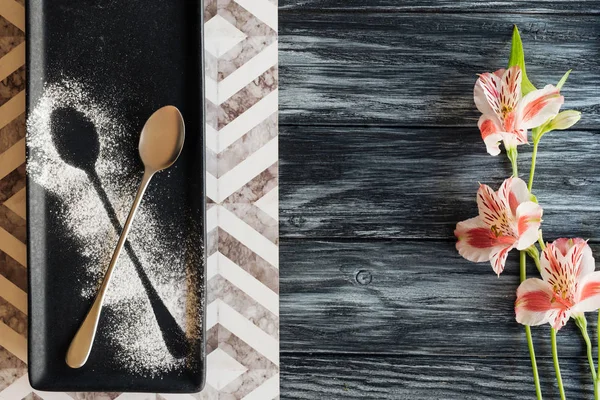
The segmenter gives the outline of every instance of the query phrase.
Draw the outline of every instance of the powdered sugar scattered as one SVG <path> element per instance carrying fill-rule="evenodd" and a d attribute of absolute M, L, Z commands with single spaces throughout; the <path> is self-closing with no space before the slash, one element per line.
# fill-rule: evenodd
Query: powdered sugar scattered
<path fill-rule="evenodd" d="M 28 175 L 38 184 L 61 199 L 63 208 L 56 211 L 56 216 L 72 233 L 79 252 L 86 261 L 77 268 L 82 268 L 90 282 L 81 282 L 83 299 L 95 296 L 99 284 L 109 263 L 120 232 L 116 231 L 94 185 L 87 173 L 63 161 L 52 139 L 52 114 L 59 108 L 70 108 L 80 113 L 94 125 L 100 142 L 99 156 L 94 168 L 121 224 L 125 221 L 142 175 L 138 160 L 128 160 L 124 155 L 123 149 L 132 136 L 130 128 L 121 124 L 110 107 L 92 98 L 81 83 L 65 80 L 59 83 L 47 85 L 39 101 L 29 115 L 27 123 L 27 142 L 29 151 L 27 164 Z M 196 340 L 201 333 L 201 321 L 197 314 L 197 308 L 201 307 L 196 288 L 202 251 L 200 239 L 181 233 L 175 238 L 165 236 L 165 232 L 179 232 L 172 227 L 165 227 L 157 223 L 157 210 L 150 199 L 145 199 L 137 213 L 128 238 L 147 275 L 166 306 L 190 339 Z M 137 272 L 127 252 L 123 251 L 116 266 L 111 284 L 107 292 L 105 306 L 110 307 L 115 320 L 104 326 L 106 336 L 119 352 L 117 359 L 131 371 L 143 375 L 152 375 L 175 368 L 187 360 L 172 357 L 166 347 L 145 291 Z M 188 306 L 190 301 L 194 301 L 195 307 Z"/>

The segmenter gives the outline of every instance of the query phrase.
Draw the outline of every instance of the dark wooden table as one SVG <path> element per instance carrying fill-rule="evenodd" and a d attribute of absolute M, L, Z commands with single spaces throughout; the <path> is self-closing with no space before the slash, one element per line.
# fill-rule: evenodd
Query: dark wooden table
<path fill-rule="evenodd" d="M 477 73 L 506 66 L 513 23 L 519 26 L 525 44 L 529 75 L 537 86 L 556 82 L 568 68 L 574 70 L 564 90 L 566 107 L 583 111 L 583 118 L 574 131 L 552 133 L 543 138 L 534 189 L 545 210 L 543 229 L 547 240 L 570 235 L 589 238 L 600 261 L 600 1 L 501 1 L 477 2 L 394 0 L 280 0 L 281 160 L 281 330 L 282 398 L 317 399 L 510 399 L 535 397 L 530 364 L 523 328 L 514 321 L 513 304 L 519 277 L 516 253 L 510 256 L 506 272 L 498 279 L 487 264 L 472 264 L 457 256 L 452 233 L 456 222 L 476 215 L 475 195 L 478 180 L 496 187 L 511 173 L 506 157 L 488 157 L 476 128 L 477 114 L 471 95 Z M 592 398 L 591 384 L 582 341 L 572 322 L 559 333 L 559 348 L 568 399 Z M 549 326 L 533 329 L 544 395 L 548 399 L 558 398 L 550 352 Z M 531 148 L 521 147 L 521 173 L 528 173 Z M 590 329 L 595 333 L 597 314 L 589 313 Z"/>

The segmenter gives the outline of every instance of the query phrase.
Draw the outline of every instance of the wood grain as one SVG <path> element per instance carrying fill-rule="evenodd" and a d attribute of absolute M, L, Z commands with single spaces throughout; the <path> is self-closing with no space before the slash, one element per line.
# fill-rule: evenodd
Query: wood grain
<path fill-rule="evenodd" d="M 323 399 L 434 400 L 529 399 L 535 398 L 529 359 L 478 358 L 474 356 L 461 358 L 429 357 L 401 357 L 385 356 L 381 357 L 346 355 L 330 356 L 297 354 L 291 355 L 283 354 L 282 359 L 282 399 Z M 561 365 L 567 398 L 580 400 L 593 398 L 591 379 L 584 359 L 563 359 Z M 539 360 L 544 400 L 559 399 L 551 359 Z"/>
<path fill-rule="evenodd" d="M 281 244 L 281 348 L 285 351 L 386 354 L 458 358 L 465 355 L 521 357 L 528 354 L 523 327 L 516 323 L 513 309 L 516 289 L 519 283 L 517 252 L 511 252 L 506 270 L 498 279 L 488 263 L 475 264 L 462 259 L 455 250 L 453 243 L 438 241 L 341 241 L 283 240 Z M 584 356 L 583 343 L 574 324 L 570 323 L 559 332 L 560 352 L 565 357 Z M 533 328 L 537 352 L 550 356 L 549 330 L 547 326 Z M 597 313 L 588 313 L 590 333 L 595 331 Z M 539 276 L 530 262 L 530 277 Z M 594 244 L 596 255 L 600 248 Z"/>
<path fill-rule="evenodd" d="M 306 11 L 310 10 L 354 12 L 376 11 L 397 12 L 431 12 L 442 13 L 447 12 L 476 13 L 510 11 L 511 15 L 526 13 L 533 14 L 600 14 L 600 3 L 596 0 L 571 1 L 567 0 L 546 0 L 533 2 L 529 0 L 489 1 L 426 0 L 371 0 L 367 3 L 363 0 L 279 0 L 280 13 L 285 16 L 286 11 Z"/>
<path fill-rule="evenodd" d="M 510 165 L 505 155 L 493 157 L 487 154 L 476 127 L 455 129 L 437 128 L 424 129 L 412 128 L 287 126 L 281 128 L 281 184 L 280 228 L 282 237 L 339 237 L 422 238 L 451 239 L 457 222 L 477 215 L 475 196 L 479 181 L 497 189 L 503 180 L 511 174 Z M 600 152 L 600 134 L 583 131 L 564 131 L 547 134 L 540 145 L 534 191 L 545 210 L 543 228 L 548 240 L 567 234 L 600 241 L 600 164 L 597 160 Z M 522 177 L 527 180 L 532 146 L 519 146 Z"/>
<path fill-rule="evenodd" d="M 529 76 L 537 86 L 557 82 L 566 70 L 574 70 L 563 92 L 567 99 L 565 107 L 578 109 L 584 113 L 580 128 L 600 129 L 600 60 L 599 53 L 600 25 L 595 15 L 516 15 L 511 13 L 495 14 L 379 13 L 368 10 L 360 13 L 342 13 L 300 10 L 286 15 L 282 21 L 280 36 L 281 124 L 323 124 L 330 125 L 367 124 L 405 126 L 474 126 L 478 117 L 473 101 L 472 93 L 477 73 L 504 67 L 507 63 L 513 23 L 520 27 L 525 45 Z"/>
<path fill-rule="evenodd" d="M 523 328 L 515 322 L 513 306 L 518 279 L 517 253 L 512 253 L 505 273 L 498 279 L 487 264 L 472 264 L 457 255 L 451 234 L 457 221 L 476 215 L 475 194 L 479 181 L 497 187 L 511 172 L 505 157 L 494 158 L 486 154 L 476 127 L 478 115 L 471 96 L 477 73 L 506 66 L 513 23 L 521 28 L 530 78 L 539 86 L 555 82 L 570 68 L 575 69 L 563 91 L 567 100 L 565 107 L 584 111 L 578 130 L 548 135 L 543 139 L 534 189 L 545 209 L 543 230 L 547 239 L 574 234 L 600 242 L 599 218 L 600 168 L 598 163 L 600 119 L 599 1 L 549 0 L 534 2 L 516 0 L 484 2 L 440 0 L 280 0 L 280 55 L 281 99 L 280 174 L 282 398 L 304 399 L 499 399 L 534 398 L 531 370 Z M 593 398 L 581 337 L 571 322 L 559 334 L 559 346 L 568 398 Z M 559 399 L 550 357 L 549 327 L 533 328 L 545 399 Z M 523 176 L 527 175 L 531 148 L 522 146 L 521 167 Z M 590 333 L 595 331 L 597 314 L 589 313 Z M 600 245 L 592 244 L 597 255 Z"/>

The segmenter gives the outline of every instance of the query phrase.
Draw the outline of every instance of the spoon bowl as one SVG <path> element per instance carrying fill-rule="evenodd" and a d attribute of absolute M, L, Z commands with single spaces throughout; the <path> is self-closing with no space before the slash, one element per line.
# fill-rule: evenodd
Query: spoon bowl
<path fill-rule="evenodd" d="M 158 172 L 171 166 L 177 159 L 182 150 L 185 137 L 185 131 L 184 122 L 181 114 L 177 108 L 173 106 L 165 106 L 154 112 L 147 121 L 142 130 L 139 143 L 139 152 L 141 159 L 147 170 L 154 172 Z"/>

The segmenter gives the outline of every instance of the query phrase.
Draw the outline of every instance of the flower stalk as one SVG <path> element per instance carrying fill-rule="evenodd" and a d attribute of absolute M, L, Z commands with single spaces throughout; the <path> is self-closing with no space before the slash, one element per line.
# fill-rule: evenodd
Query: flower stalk
<path fill-rule="evenodd" d="M 514 177 L 518 177 L 518 165 L 517 161 L 518 157 L 518 151 L 516 147 L 512 147 L 512 148 L 507 149 L 507 155 L 510 161 L 511 161 L 512 171 L 512 176 Z"/>
<path fill-rule="evenodd" d="M 592 352 L 592 345 L 587 330 L 587 320 L 583 314 L 576 316 L 574 318 L 576 324 L 580 330 L 583 338 L 586 345 L 588 362 L 590 367 L 594 390 L 594 399 L 599 400 L 599 392 L 598 377 L 594 363 Z"/>
<path fill-rule="evenodd" d="M 538 138 L 533 140 L 533 146 L 531 162 L 530 172 L 528 184 L 528 188 L 531 193 L 534 178 L 536 165 L 538 148 L 540 140 Z"/>
<path fill-rule="evenodd" d="M 530 326 L 525 326 L 526 337 L 531 361 L 534 382 L 537 399 L 540 400 L 542 399 L 542 395 L 540 382 L 536 358 L 532 336 Z M 521 282 L 525 281 L 526 277 L 526 256 L 527 256 L 525 251 L 520 251 L 520 280 Z"/>
<path fill-rule="evenodd" d="M 553 360 L 556 376 L 558 386 L 561 400 L 566 400 L 560 368 L 558 356 L 557 345 L 557 331 L 553 328 L 551 328 L 551 338 L 552 354 Z"/>
<path fill-rule="evenodd" d="M 539 257 L 539 252 L 535 245 L 531 245 L 526 251 L 529 256 L 534 262 L 538 272 L 541 272 L 541 267 Z"/>

